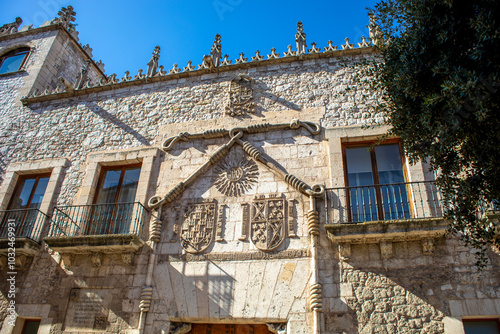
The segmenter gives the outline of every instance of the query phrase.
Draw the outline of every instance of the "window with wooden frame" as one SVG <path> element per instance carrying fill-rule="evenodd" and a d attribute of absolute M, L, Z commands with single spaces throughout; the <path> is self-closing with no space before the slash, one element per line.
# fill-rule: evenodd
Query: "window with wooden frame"
<path fill-rule="evenodd" d="M 30 52 L 30 48 L 26 47 L 22 47 L 8 52 L 0 57 L 0 74 L 10 73 L 18 71 L 23 70 L 25 66 Z"/>
<path fill-rule="evenodd" d="M 136 164 L 132 165 L 102 167 L 100 176 L 91 211 L 91 218 L 87 227 L 86 234 L 127 234 L 129 230 L 132 218 L 134 205 L 141 168 L 141 164 Z"/>
<path fill-rule="evenodd" d="M 30 237 L 39 217 L 39 210 L 50 178 L 51 173 L 45 173 L 43 174 L 36 174 L 20 175 L 6 211 L 3 212 L 3 217 L 0 228 L 0 236 L 6 236 L 8 228 L 8 221 L 14 221 L 16 228 L 16 236 Z"/>
<path fill-rule="evenodd" d="M 21 333 L 24 334 L 34 334 L 38 333 L 38 331 L 41 321 L 40 319 L 25 319 L 24 321 L 23 328 Z"/>
<path fill-rule="evenodd" d="M 477 318 L 479 319 L 462 319 L 463 323 L 464 329 L 465 334 L 500 334 L 500 322 L 498 318 L 490 319 L 483 319 Z"/>
<path fill-rule="evenodd" d="M 409 202 L 409 195 L 407 189 L 407 173 L 405 167 L 404 156 L 398 139 L 386 141 L 377 145 L 373 142 L 363 142 L 349 143 L 343 146 L 344 174 L 347 194 L 346 195 L 349 219 L 352 222 L 357 222 L 396 219 L 406 219 L 411 217 L 411 210 Z"/>

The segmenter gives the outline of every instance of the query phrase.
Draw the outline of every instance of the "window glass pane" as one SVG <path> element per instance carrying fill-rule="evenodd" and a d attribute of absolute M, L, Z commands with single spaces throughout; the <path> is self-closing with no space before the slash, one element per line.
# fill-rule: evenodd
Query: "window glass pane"
<path fill-rule="evenodd" d="M 113 203 L 115 202 L 121 173 L 121 168 L 116 170 L 105 170 L 104 180 L 101 185 L 100 189 L 98 191 L 98 196 L 96 200 L 96 204 Z"/>
<path fill-rule="evenodd" d="M 23 332 L 23 334 L 35 334 L 39 331 L 38 330 L 40 324 L 40 320 L 26 320 Z"/>
<path fill-rule="evenodd" d="M 23 52 L 23 53 L 12 56 L 5 59 L 2 63 L 0 67 L 0 74 L 18 71 L 22 64 L 27 53 L 28 52 Z"/>
<path fill-rule="evenodd" d="M 380 184 L 385 184 L 398 183 L 405 182 L 404 177 L 401 160 L 399 145 L 396 144 L 392 145 L 384 145 L 375 147 L 375 154 L 379 180 Z"/>
<path fill-rule="evenodd" d="M 29 199 L 35 183 L 37 178 L 27 178 L 20 180 L 17 187 L 10 206 L 9 209 L 13 210 L 20 209 L 26 209 L 29 203 Z"/>
<path fill-rule="evenodd" d="M 138 183 L 140 174 L 140 167 L 130 168 L 125 170 L 124 178 L 123 181 L 118 202 L 123 203 L 134 202 Z"/>
<path fill-rule="evenodd" d="M 354 147 L 352 148 L 346 148 L 346 159 L 348 175 L 348 186 L 350 187 L 349 192 L 351 211 L 351 219 L 354 222 L 378 220 L 378 215 L 376 203 L 376 196 L 374 187 L 366 187 L 374 184 L 372 169 L 371 158 L 369 147 Z"/>
<path fill-rule="evenodd" d="M 346 159 L 348 175 L 348 182 L 350 187 L 356 186 L 373 185 L 373 181 L 372 168 L 370 154 L 368 147 L 357 147 L 353 148 L 346 148 Z"/>
<path fill-rule="evenodd" d="M 495 321 L 465 321 L 467 322 L 463 322 L 465 333 L 466 334 L 499 334 L 498 325 L 499 324 Z"/>
<path fill-rule="evenodd" d="M 33 196 L 32 200 L 30 204 L 30 208 L 34 208 L 39 209 L 42 202 L 45 191 L 46 190 L 49 179 L 49 177 L 44 177 L 39 179 L 38 183 Z"/>

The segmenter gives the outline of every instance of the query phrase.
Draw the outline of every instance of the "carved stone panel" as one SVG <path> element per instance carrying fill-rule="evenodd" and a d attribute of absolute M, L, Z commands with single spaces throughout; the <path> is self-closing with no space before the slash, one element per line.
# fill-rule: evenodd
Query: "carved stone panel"
<path fill-rule="evenodd" d="M 241 155 L 229 156 L 214 168 L 215 176 L 214 185 L 221 193 L 227 196 L 240 196 L 253 187 L 257 183 L 257 179 L 259 174 L 256 162 L 252 159 Z"/>
<path fill-rule="evenodd" d="M 200 203 L 183 206 L 181 236 L 181 245 L 188 253 L 199 253 L 207 249 L 214 239 L 214 231 L 216 227 L 217 215 L 217 205 L 215 201 L 208 201 Z"/>
<path fill-rule="evenodd" d="M 229 87 L 229 94 L 228 103 L 226 107 L 226 114 L 233 116 L 241 116 L 250 113 L 254 113 L 253 106 L 254 108 L 253 97 L 253 80 L 251 77 L 244 75 L 239 75 L 231 80 Z"/>
<path fill-rule="evenodd" d="M 251 206 L 251 227 L 250 229 L 251 239 L 258 249 L 266 251 L 272 250 L 278 247 L 283 241 L 285 237 L 285 201 L 283 197 L 273 196 L 272 195 L 267 198 L 260 196 L 253 201 Z"/>
<path fill-rule="evenodd" d="M 70 295 L 68 307 L 66 311 L 65 324 L 65 331 L 91 332 L 97 330 L 106 330 L 108 323 L 109 304 L 112 300 L 113 297 L 111 289 L 81 289 L 75 288 L 70 291 Z"/>

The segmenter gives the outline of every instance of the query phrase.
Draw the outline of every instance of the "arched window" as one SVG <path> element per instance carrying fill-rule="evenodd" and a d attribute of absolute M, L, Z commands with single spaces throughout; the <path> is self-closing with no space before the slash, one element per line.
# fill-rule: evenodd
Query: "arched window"
<path fill-rule="evenodd" d="M 19 48 L 9 52 L 1 56 L 0 57 L 0 74 L 15 72 L 20 70 L 24 67 L 30 51 L 30 48 L 26 47 L 22 47 L 24 48 Z"/>

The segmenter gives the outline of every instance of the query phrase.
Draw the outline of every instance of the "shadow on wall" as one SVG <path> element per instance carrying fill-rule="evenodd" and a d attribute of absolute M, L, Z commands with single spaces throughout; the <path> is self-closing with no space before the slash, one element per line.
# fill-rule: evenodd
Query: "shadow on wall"
<path fill-rule="evenodd" d="M 495 265 L 481 272 L 474 266 L 474 255 L 463 246 L 450 244 L 458 241 L 441 238 L 436 241 L 434 255 L 423 255 L 419 241 L 393 242 L 392 257 L 382 259 L 378 244 L 352 245 L 352 257 L 344 264 L 340 262 L 340 296 L 347 305 L 345 312 L 325 311 L 326 331 L 341 328 L 347 330 L 357 326 L 357 330 L 361 333 L 383 332 L 394 333 L 399 332 L 444 333 L 443 317 L 454 316 L 450 307 L 450 301 L 480 300 L 479 295 L 485 301 L 496 298 L 495 292 L 499 274 L 492 270 Z M 499 256 L 489 251 L 490 262 L 499 263 Z M 449 249 L 461 250 L 450 255 Z M 483 315 L 482 310 L 476 310 L 478 315 Z"/>
<path fill-rule="evenodd" d="M 109 113 L 104 109 L 100 107 L 97 103 L 91 102 L 86 104 L 89 109 L 102 118 L 110 122 L 127 133 L 131 135 L 135 138 L 142 144 L 146 146 L 151 146 L 150 141 L 145 137 L 135 130 L 130 126 L 115 116 Z"/>

